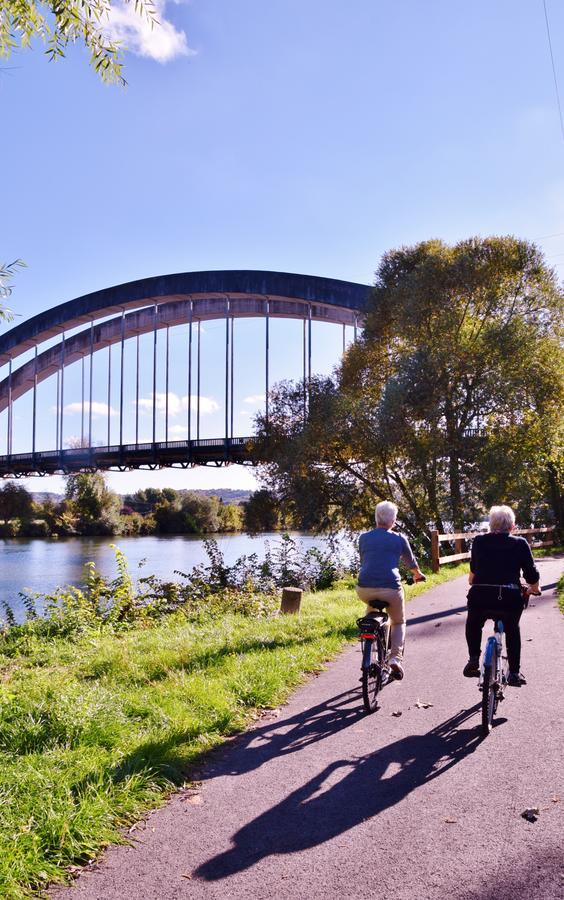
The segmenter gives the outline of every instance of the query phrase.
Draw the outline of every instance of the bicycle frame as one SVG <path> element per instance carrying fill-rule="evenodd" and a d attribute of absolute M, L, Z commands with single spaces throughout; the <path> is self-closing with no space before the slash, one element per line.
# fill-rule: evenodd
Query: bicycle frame
<path fill-rule="evenodd" d="M 486 644 L 480 667 L 480 674 L 478 686 L 482 693 L 482 725 L 484 734 L 488 734 L 492 726 L 493 719 L 498 705 L 504 698 L 504 692 L 507 682 L 507 664 L 504 665 L 503 646 L 503 640 L 504 628 L 501 620 L 494 620 L 494 634 L 489 637 Z"/>
<path fill-rule="evenodd" d="M 388 615 L 382 610 L 375 610 L 358 620 L 362 656 L 361 669 L 361 676 L 363 699 L 364 705 L 367 712 L 372 712 L 378 708 L 377 696 L 380 690 L 390 679 L 390 671 L 387 665 L 387 661 L 390 639 L 390 631 Z"/>

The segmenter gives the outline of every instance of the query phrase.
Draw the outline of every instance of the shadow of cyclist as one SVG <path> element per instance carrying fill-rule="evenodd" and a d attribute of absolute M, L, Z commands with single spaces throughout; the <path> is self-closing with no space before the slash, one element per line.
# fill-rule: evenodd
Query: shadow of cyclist
<path fill-rule="evenodd" d="M 226 755 L 220 751 L 217 760 L 206 761 L 206 766 L 200 777 L 205 780 L 227 774 L 240 775 L 257 769 L 270 759 L 301 751 L 306 747 L 333 735 L 359 721 L 365 714 L 360 704 L 358 688 L 337 695 L 326 701 L 290 717 L 272 720 L 237 737 Z"/>
<path fill-rule="evenodd" d="M 287 798 L 240 829 L 233 837 L 234 847 L 203 864 L 193 873 L 198 877 L 210 881 L 222 879 L 251 866 L 267 855 L 298 852 L 329 840 L 398 803 L 414 789 L 444 773 L 475 749 L 481 738 L 475 726 L 460 728 L 480 708 L 478 704 L 470 709 L 461 711 L 426 734 L 405 737 L 376 752 L 354 759 L 335 760 L 315 777 L 292 793 Z"/>

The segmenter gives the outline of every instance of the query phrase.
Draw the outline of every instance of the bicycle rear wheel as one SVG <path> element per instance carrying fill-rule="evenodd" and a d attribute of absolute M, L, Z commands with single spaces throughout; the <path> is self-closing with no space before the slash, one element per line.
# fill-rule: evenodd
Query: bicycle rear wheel
<path fill-rule="evenodd" d="M 362 674 L 362 691 L 364 707 L 369 714 L 378 708 L 377 698 L 381 686 L 382 676 L 382 669 L 385 657 L 383 642 L 381 635 L 377 633 L 373 638 L 365 640 L 363 651 Z"/>
<path fill-rule="evenodd" d="M 497 659 L 497 649 L 493 647 L 488 663 L 484 667 L 481 710 L 482 714 L 482 731 L 485 737 L 491 731 L 493 719 L 497 705 L 496 665 Z"/>

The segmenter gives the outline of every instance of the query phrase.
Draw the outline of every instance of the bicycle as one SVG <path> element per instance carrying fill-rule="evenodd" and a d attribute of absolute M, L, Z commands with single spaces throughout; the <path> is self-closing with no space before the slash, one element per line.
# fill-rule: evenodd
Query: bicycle
<path fill-rule="evenodd" d="M 386 611 L 387 605 L 384 601 L 374 599 L 369 602 L 373 610 L 357 620 L 362 657 L 361 668 L 361 677 L 363 701 L 366 712 L 370 713 L 378 709 L 378 695 L 381 689 L 392 680 L 396 680 L 398 676 L 394 676 L 387 662 L 391 648 L 391 630 L 389 626 L 389 617 Z M 405 579 L 408 584 L 413 584 L 413 578 L 409 576 Z M 420 580 L 426 580 L 423 576 Z"/>
<path fill-rule="evenodd" d="M 504 626 L 500 617 L 502 614 L 500 609 L 486 609 L 483 614 L 494 620 L 494 634 L 488 638 L 482 658 L 480 669 L 480 676 L 478 686 L 482 693 L 481 714 L 482 734 L 487 737 L 493 726 L 493 720 L 499 704 L 505 697 L 504 691 L 507 685 L 508 675 L 508 664 L 503 645 Z M 525 609 L 528 605 L 529 596 L 524 585 L 520 585 Z M 488 587 L 498 587 L 501 596 L 502 585 L 484 585 Z M 535 592 L 534 596 L 539 596 L 541 592 Z"/>
<path fill-rule="evenodd" d="M 362 655 L 361 670 L 362 694 L 365 711 L 371 713 L 378 708 L 377 696 L 382 687 L 390 680 L 391 672 L 386 662 L 390 646 L 390 636 L 389 619 L 386 609 L 386 605 L 383 601 L 373 600 L 370 605 L 375 609 L 357 620 Z"/>

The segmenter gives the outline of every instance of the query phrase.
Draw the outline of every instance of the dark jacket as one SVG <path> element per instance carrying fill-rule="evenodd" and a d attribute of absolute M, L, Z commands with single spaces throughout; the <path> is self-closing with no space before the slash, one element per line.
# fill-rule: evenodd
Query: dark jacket
<path fill-rule="evenodd" d="M 472 543 L 470 568 L 474 575 L 474 584 L 518 585 L 522 572 L 527 584 L 535 584 L 540 578 L 539 572 L 535 565 L 530 547 L 525 538 L 504 533 L 487 533 L 476 537 Z"/>

